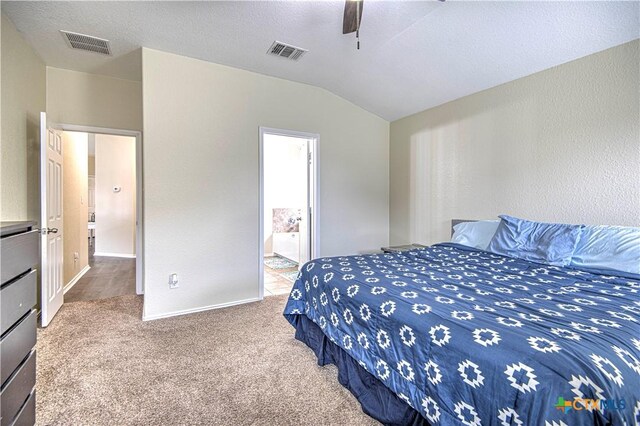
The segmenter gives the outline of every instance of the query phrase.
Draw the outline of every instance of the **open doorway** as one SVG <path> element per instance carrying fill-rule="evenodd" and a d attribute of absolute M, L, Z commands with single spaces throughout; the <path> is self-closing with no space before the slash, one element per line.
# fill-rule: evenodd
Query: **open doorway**
<path fill-rule="evenodd" d="M 118 137 L 125 137 L 128 147 L 126 153 L 121 152 L 106 154 L 102 157 L 107 164 L 116 162 L 116 158 L 127 157 L 123 163 L 127 172 L 117 171 L 104 181 L 107 189 L 123 199 L 132 200 L 132 207 L 124 210 L 132 212 L 133 219 L 124 232 L 131 235 L 133 240 L 123 258 L 136 257 L 131 264 L 131 271 L 125 274 L 110 268 L 101 272 L 111 273 L 110 281 L 122 279 L 126 275 L 134 275 L 135 294 L 143 294 L 142 198 L 142 157 L 141 132 L 135 131 L 52 123 L 48 121 L 46 113 L 40 112 L 40 175 L 41 219 L 39 232 L 41 236 L 41 264 L 42 268 L 39 300 L 41 311 L 40 319 L 42 327 L 48 326 L 63 304 L 66 295 L 86 277 L 89 282 L 92 278 L 87 274 L 91 269 L 89 262 L 89 242 L 95 245 L 94 238 L 101 233 L 108 236 L 123 230 L 107 227 L 102 233 L 98 224 L 101 210 L 99 201 L 100 181 L 100 164 L 96 157 L 95 205 L 96 220 L 92 220 L 89 210 L 89 138 L 103 138 L 112 142 Z M 92 291 L 77 300 L 89 300 L 120 295 Z M 114 204 L 113 210 L 118 217 L 121 206 Z M 99 253 L 112 256 L 117 253 L 107 251 Z M 104 143 L 105 149 L 118 143 Z M 95 228 L 91 234 L 90 222 L 95 222 Z M 96 156 L 101 149 L 96 144 Z M 67 301 L 73 300 L 72 296 L 67 296 Z M 125 174 L 129 180 L 122 180 Z M 100 254 L 93 252 L 94 258 Z"/>
<path fill-rule="evenodd" d="M 136 200 L 137 196 L 136 173 L 136 137 L 101 133 L 69 131 L 62 130 L 64 172 L 63 177 L 63 213 L 64 223 L 63 262 L 64 302 L 88 301 L 131 294 L 136 295 L 136 229 L 137 215 Z"/>
<path fill-rule="evenodd" d="M 300 266 L 315 256 L 317 249 L 317 151 L 318 135 L 275 129 L 260 128 L 260 251 L 260 297 L 289 293 L 296 278 Z"/>

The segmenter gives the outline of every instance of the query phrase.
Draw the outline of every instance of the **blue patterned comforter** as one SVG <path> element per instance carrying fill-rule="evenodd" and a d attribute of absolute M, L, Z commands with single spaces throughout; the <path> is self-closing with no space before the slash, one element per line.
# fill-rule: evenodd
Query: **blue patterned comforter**
<path fill-rule="evenodd" d="M 428 248 L 394 254 L 380 254 L 315 259 L 303 266 L 285 308 L 285 316 L 305 315 L 319 326 L 328 337 L 434 425 L 546 425 L 639 424 L 640 417 L 640 279 L 629 277 L 600 275 L 578 270 L 548 266 L 500 256 L 454 244 L 439 244 Z"/>

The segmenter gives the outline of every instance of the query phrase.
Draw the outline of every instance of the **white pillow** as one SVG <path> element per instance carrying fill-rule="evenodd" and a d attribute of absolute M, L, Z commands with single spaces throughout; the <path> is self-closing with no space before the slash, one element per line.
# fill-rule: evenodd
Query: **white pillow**
<path fill-rule="evenodd" d="M 465 222 L 457 224 L 453 227 L 454 231 L 451 242 L 471 247 L 477 248 L 482 250 L 486 250 L 500 223 L 500 220 L 481 220 L 483 221 L 471 222 Z"/>

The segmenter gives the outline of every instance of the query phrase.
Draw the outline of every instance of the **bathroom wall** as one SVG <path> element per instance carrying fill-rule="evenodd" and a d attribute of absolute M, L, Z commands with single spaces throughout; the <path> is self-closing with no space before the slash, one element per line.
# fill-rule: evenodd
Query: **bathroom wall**
<path fill-rule="evenodd" d="M 135 257 L 136 205 L 136 175 L 135 138 L 129 137 L 106 135 L 95 135 L 96 204 L 95 255 L 119 256 L 124 257 Z M 114 187 L 119 187 L 120 191 L 114 191 Z"/>
<path fill-rule="evenodd" d="M 264 158 L 264 234 L 265 254 L 271 254 L 273 250 L 273 230 L 274 220 L 273 213 L 274 209 L 291 209 L 290 213 L 282 212 L 276 219 L 278 223 L 285 226 L 276 231 L 285 232 L 287 217 L 292 216 L 297 216 L 297 210 L 305 207 L 307 183 L 307 175 L 306 160 L 307 152 L 306 141 L 296 138 L 272 135 L 265 135 L 263 152 Z"/>

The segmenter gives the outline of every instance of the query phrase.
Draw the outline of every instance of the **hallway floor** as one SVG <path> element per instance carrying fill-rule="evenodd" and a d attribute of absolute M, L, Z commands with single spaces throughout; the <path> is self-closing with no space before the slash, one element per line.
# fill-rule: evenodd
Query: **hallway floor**
<path fill-rule="evenodd" d="M 265 256 L 264 275 L 264 285 L 265 289 L 264 296 L 288 294 L 291 290 L 296 276 L 297 276 L 298 268 L 297 264 L 291 262 L 287 262 L 296 266 L 272 268 L 268 266 L 268 260 L 274 258 L 271 256 Z"/>
<path fill-rule="evenodd" d="M 102 299 L 126 295 L 136 295 L 136 290 L 135 282 L 136 278 L 136 258 L 105 257 L 101 256 L 93 257 L 95 242 L 94 240 L 93 246 L 89 248 L 89 264 L 91 268 L 64 296 L 64 302 L 72 302 Z"/>

